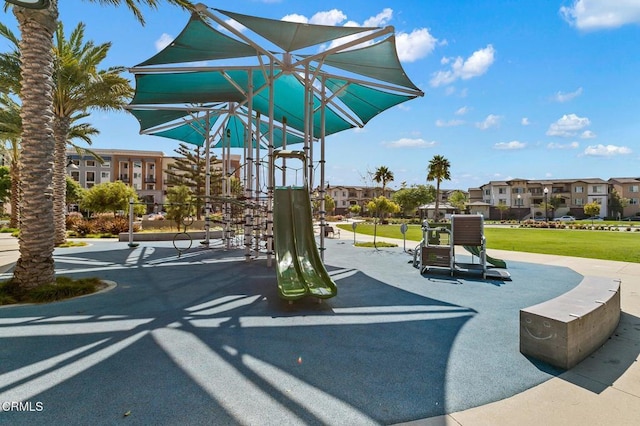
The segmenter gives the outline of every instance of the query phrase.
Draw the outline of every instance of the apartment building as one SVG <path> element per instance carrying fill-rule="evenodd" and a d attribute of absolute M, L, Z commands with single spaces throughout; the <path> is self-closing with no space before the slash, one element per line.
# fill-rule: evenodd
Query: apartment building
<path fill-rule="evenodd" d="M 92 151 L 99 155 L 104 162 L 99 161 L 92 155 L 86 154 L 80 155 L 74 151 L 67 151 L 68 164 L 67 169 L 68 175 L 79 183 L 83 188 L 88 189 L 95 185 L 106 182 L 114 182 L 119 180 L 135 189 L 141 201 L 145 202 L 150 206 L 164 203 L 167 191 L 172 185 L 165 172 L 175 161 L 177 157 L 168 157 L 161 151 L 123 150 L 94 149 Z M 230 158 L 231 169 L 234 176 L 241 178 L 241 156 L 233 153 Z"/>
<path fill-rule="evenodd" d="M 623 207 L 622 217 L 634 216 L 640 214 L 640 178 L 635 178 L 630 177 L 626 178 L 610 178 L 608 181 L 610 189 L 617 192 L 621 198 L 628 200 L 628 204 Z"/>
<path fill-rule="evenodd" d="M 335 202 L 335 210 L 334 214 L 339 215 L 346 215 L 350 206 L 355 205 L 359 205 L 364 213 L 366 204 L 376 197 L 382 195 L 390 199 L 395 191 L 389 188 L 385 188 L 384 195 L 381 187 L 349 186 L 339 185 L 341 186 L 327 186 L 326 190 L 326 194 L 330 196 Z"/>
<path fill-rule="evenodd" d="M 84 188 L 88 189 L 95 185 L 106 182 L 113 182 L 118 180 L 133 187 L 142 201 L 151 205 L 163 202 L 164 192 L 162 181 L 158 178 L 161 174 L 162 160 L 165 154 L 160 151 L 118 150 L 95 149 L 93 151 L 103 159 L 102 164 L 93 156 L 88 154 L 80 155 L 74 151 L 68 151 L 67 156 L 69 160 L 68 174 Z"/>
<path fill-rule="evenodd" d="M 567 214 L 579 217 L 584 217 L 584 204 L 595 202 L 601 205 L 599 216 L 611 216 L 610 205 L 610 194 L 614 188 L 621 196 L 630 200 L 628 205 L 625 209 L 624 215 L 632 215 L 640 212 L 638 201 L 640 194 L 640 178 L 612 178 L 607 181 L 599 178 L 543 180 L 534 180 L 517 178 L 506 181 L 492 181 L 478 188 L 469 188 L 470 208 L 475 205 L 477 210 L 485 209 L 481 212 L 489 219 L 503 219 L 506 211 L 507 217 L 520 220 L 546 216 L 555 217 Z M 547 203 L 557 205 L 557 208 L 544 211 L 544 207 Z"/>

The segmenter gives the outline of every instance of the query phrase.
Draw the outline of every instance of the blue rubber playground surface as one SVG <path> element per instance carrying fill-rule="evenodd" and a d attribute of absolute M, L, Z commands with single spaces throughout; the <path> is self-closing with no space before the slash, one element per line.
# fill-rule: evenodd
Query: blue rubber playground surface
<path fill-rule="evenodd" d="M 99 294 L 58 303 L 0 308 L 0 402 L 27 401 L 32 410 L 0 412 L 0 424 L 23 425 L 78 424 L 192 425 L 261 424 L 393 424 L 445 414 L 507 398 L 545 381 L 561 372 L 519 353 L 519 309 L 553 298 L 578 284 L 582 277 L 568 268 L 509 262 L 511 281 L 483 280 L 474 275 L 450 277 L 447 273 L 421 275 L 410 263 L 411 257 L 400 248 L 375 250 L 354 247 L 346 240 L 326 240 L 325 267 L 339 288 L 337 296 L 327 300 L 304 299 L 291 304 L 278 298 L 275 270 L 263 258 L 246 263 L 243 251 L 193 248 L 178 256 L 171 242 L 145 242 L 133 250 L 124 243 L 97 241 L 86 247 L 55 250 L 57 273 L 73 276 L 97 276 L 117 283 L 115 287 Z"/>

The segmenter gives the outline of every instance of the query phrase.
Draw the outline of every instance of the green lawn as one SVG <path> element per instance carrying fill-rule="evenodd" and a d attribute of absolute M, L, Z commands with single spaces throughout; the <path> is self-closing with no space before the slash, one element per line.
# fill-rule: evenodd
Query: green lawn
<path fill-rule="evenodd" d="M 569 230 L 499 227 L 485 227 L 485 233 L 488 249 L 494 249 L 560 255 L 640 263 L 640 232 L 610 231 Z M 376 236 L 403 239 L 399 225 L 378 225 Z M 406 235 L 407 240 L 418 241 L 422 240 L 422 233 L 419 225 L 410 226 Z M 363 224 L 358 224 L 356 231 L 363 234 L 373 235 L 373 225 Z M 338 226 L 344 229 L 351 230 L 351 224 Z"/>

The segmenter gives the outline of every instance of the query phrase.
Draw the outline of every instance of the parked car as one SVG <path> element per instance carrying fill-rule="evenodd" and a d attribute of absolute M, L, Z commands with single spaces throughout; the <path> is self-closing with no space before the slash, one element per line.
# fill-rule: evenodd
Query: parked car
<path fill-rule="evenodd" d="M 588 217 L 583 220 L 594 221 L 602 221 L 603 219 L 602 217 L 596 216 L 591 216 L 593 217 Z"/>
<path fill-rule="evenodd" d="M 574 216 L 566 215 L 556 218 L 554 218 L 554 221 L 558 221 L 565 222 L 575 221 L 576 219 Z"/>
<path fill-rule="evenodd" d="M 624 221 L 640 221 L 640 216 L 630 216 L 632 217 L 627 217 L 620 220 Z"/>

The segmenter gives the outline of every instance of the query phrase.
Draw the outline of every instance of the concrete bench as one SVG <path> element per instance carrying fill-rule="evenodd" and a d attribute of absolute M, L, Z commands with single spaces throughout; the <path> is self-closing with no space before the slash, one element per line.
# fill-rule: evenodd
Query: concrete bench
<path fill-rule="evenodd" d="M 524 354 L 564 369 L 570 369 L 588 356 L 606 342 L 618 325 L 620 318 L 620 281 L 609 278 L 593 277 L 584 277 L 580 284 L 571 290 L 551 300 L 520 310 L 520 352 Z"/>

